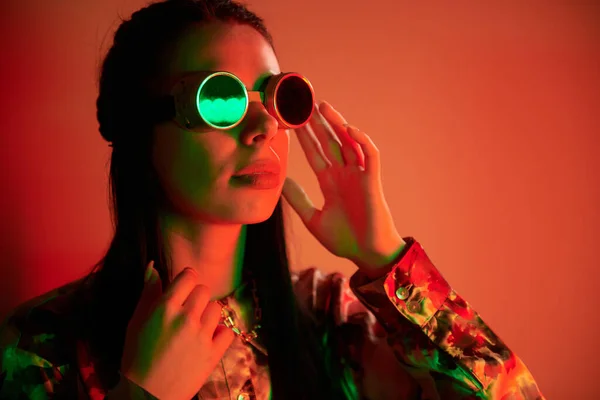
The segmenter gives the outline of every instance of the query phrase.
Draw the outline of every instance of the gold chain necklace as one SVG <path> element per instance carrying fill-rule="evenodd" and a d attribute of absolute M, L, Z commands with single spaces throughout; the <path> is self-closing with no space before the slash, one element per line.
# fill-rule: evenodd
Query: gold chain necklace
<path fill-rule="evenodd" d="M 258 336 L 257 332 L 261 327 L 260 322 L 262 318 L 262 311 L 259 305 L 257 291 L 257 287 L 255 279 L 253 277 L 251 281 L 252 285 L 252 294 L 253 298 L 255 319 L 253 328 L 248 332 L 242 331 L 237 325 L 234 319 L 235 311 L 225 303 L 219 299 L 218 303 L 222 306 L 221 313 L 221 320 L 225 326 L 231 329 L 245 344 L 250 343 L 257 345 L 253 342 Z"/>

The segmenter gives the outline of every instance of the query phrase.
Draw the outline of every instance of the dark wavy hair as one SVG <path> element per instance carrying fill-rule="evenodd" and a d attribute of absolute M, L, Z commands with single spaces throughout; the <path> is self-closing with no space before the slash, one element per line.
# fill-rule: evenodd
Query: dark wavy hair
<path fill-rule="evenodd" d="M 188 28 L 214 21 L 246 24 L 258 30 L 273 47 L 273 41 L 262 20 L 243 5 L 229 0 L 169 0 L 152 4 L 133 13 L 130 19 L 122 22 L 114 36 L 114 41 L 101 66 L 97 104 L 97 115 L 100 133 L 112 146 L 110 165 L 109 188 L 114 236 L 106 253 L 85 278 L 84 283 L 92 283 L 87 293 L 92 299 L 85 311 L 87 331 L 93 350 L 109 368 L 110 385 L 116 384 L 126 329 L 143 287 L 143 271 L 150 260 L 155 260 L 155 267 L 165 285 L 173 279 L 170 255 L 162 240 L 158 211 L 160 189 L 151 160 L 152 132 L 153 124 L 148 115 L 150 100 L 154 97 L 153 86 L 162 75 L 173 44 Z M 267 349 L 273 399 L 338 399 L 354 398 L 355 391 L 332 341 L 332 326 L 319 322 L 302 309 L 294 294 L 290 273 L 284 231 L 281 197 L 271 217 L 262 223 L 248 225 L 243 269 L 252 273 L 257 282 L 259 304 L 263 311 L 261 338 Z"/>

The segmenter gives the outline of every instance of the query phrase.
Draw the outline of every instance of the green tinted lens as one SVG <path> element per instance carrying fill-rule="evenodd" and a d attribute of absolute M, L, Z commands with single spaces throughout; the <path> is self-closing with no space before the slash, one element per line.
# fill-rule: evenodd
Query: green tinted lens
<path fill-rule="evenodd" d="M 197 96 L 197 108 L 202 118 L 210 125 L 219 129 L 226 129 L 235 125 L 242 119 L 246 112 L 248 104 L 247 92 L 242 83 L 232 76 L 226 75 L 213 75 L 206 80 L 200 85 Z"/>

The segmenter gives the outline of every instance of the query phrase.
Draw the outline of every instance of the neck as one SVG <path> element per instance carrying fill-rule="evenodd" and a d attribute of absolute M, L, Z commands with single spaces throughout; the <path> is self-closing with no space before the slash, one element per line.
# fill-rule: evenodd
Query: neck
<path fill-rule="evenodd" d="M 246 233 L 246 226 L 239 224 L 219 224 L 198 222 L 172 215 L 162 217 L 162 227 L 163 239 L 169 250 L 172 262 L 173 276 L 177 276 L 185 267 L 191 267 L 198 273 L 200 283 L 207 286 L 211 292 L 211 300 L 222 298 L 234 291 L 242 283 L 242 272 Z"/>

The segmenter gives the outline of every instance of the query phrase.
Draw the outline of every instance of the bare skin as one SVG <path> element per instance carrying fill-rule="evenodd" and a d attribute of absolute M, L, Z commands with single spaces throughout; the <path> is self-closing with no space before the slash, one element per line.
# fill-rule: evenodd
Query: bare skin
<path fill-rule="evenodd" d="M 240 285 L 246 225 L 264 221 L 270 217 L 279 199 L 287 172 L 287 159 L 289 148 L 289 132 L 280 128 L 275 118 L 268 114 L 261 102 L 252 101 L 244 121 L 238 127 L 225 131 L 213 130 L 193 131 L 185 130 L 172 121 L 156 126 L 154 133 L 153 162 L 167 200 L 159 210 L 163 239 L 171 252 L 174 280 L 163 292 L 160 279 L 151 262 L 147 272 L 148 279 L 128 327 L 121 364 L 121 374 L 157 397 L 170 400 L 189 399 L 199 390 L 233 341 L 234 333 L 219 323 L 221 308 L 214 300 L 226 296 Z M 280 72 L 276 58 L 268 42 L 250 26 L 219 23 L 189 30 L 178 43 L 169 67 L 169 79 L 162 83 L 162 90 L 167 91 L 183 73 L 206 70 L 231 72 L 240 78 L 249 90 L 256 90 L 264 78 Z M 257 158 L 277 159 L 281 168 L 280 181 L 275 189 L 258 190 L 233 184 L 232 177 L 238 170 Z M 117 399 L 127 388 L 126 381 L 122 380 L 111 395 Z"/>
<path fill-rule="evenodd" d="M 158 273 L 150 265 L 149 276 L 135 311 L 128 325 L 123 354 L 120 368 L 122 375 L 158 398 L 170 400 L 190 399 L 202 386 L 234 339 L 233 331 L 219 324 L 221 308 L 216 302 L 209 301 L 210 292 L 207 286 L 202 285 L 192 269 L 186 269 L 176 276 L 172 283 L 164 293 Z M 121 380 L 108 398 L 120 398 L 121 394 L 127 391 L 126 381 Z"/>
<path fill-rule="evenodd" d="M 269 114 L 260 102 L 252 101 L 247 116 L 240 126 L 226 131 L 219 130 L 196 132 L 185 130 L 172 121 L 156 127 L 153 158 L 154 164 L 170 202 L 161 212 L 164 240 L 171 249 L 174 276 L 189 266 L 197 272 L 201 282 L 209 288 L 212 299 L 222 298 L 241 284 L 241 263 L 245 241 L 245 225 L 264 221 L 270 217 L 281 194 L 283 183 L 287 174 L 287 162 L 289 147 L 289 132 L 279 128 L 276 119 Z M 169 65 L 169 80 L 163 82 L 162 90 L 169 90 L 174 81 L 184 73 L 205 70 L 230 72 L 239 77 L 249 90 L 255 90 L 265 77 L 280 73 L 279 65 L 271 46 L 259 33 L 249 26 L 217 23 L 205 27 L 192 29 L 178 42 L 175 53 Z M 273 190 L 256 190 L 234 186 L 230 180 L 235 171 L 257 157 L 278 160 L 281 166 L 280 185 Z"/>

